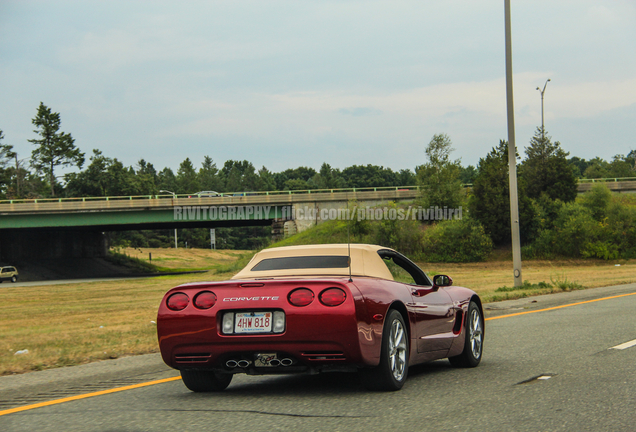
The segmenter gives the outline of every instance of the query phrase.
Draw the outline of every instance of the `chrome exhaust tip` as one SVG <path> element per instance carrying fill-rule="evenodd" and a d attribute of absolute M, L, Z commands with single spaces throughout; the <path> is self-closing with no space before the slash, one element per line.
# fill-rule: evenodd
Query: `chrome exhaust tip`
<path fill-rule="evenodd" d="M 270 366 L 274 366 L 275 367 L 280 365 L 281 363 L 281 361 L 277 359 L 272 359 L 269 363 Z"/>
<path fill-rule="evenodd" d="M 229 368 L 236 368 L 238 365 L 237 361 L 233 360 L 228 360 L 225 365 Z"/>
<path fill-rule="evenodd" d="M 250 361 L 246 360 L 239 360 L 237 363 L 238 367 L 244 368 L 248 367 L 251 363 Z"/>
<path fill-rule="evenodd" d="M 282 366 L 291 366 L 293 364 L 293 360 L 289 358 L 285 358 L 279 361 Z"/>

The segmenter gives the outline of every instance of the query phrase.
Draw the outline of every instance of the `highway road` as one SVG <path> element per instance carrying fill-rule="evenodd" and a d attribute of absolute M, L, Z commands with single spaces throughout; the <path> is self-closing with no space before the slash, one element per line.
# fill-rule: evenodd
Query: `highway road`
<path fill-rule="evenodd" d="M 225 392 L 214 394 L 195 394 L 185 389 L 176 372 L 165 367 L 158 355 L 131 357 L 74 367 L 0 378 L 0 430 L 4 432 L 33 431 L 80 431 L 125 432 L 183 430 L 246 431 L 367 431 L 371 430 L 478 431 L 636 431 L 636 284 L 632 284 L 488 304 L 484 355 L 481 365 L 474 369 L 454 369 L 444 360 L 410 369 L 408 381 L 402 391 L 391 393 L 366 392 L 354 374 L 330 374 L 311 376 L 286 376 L 254 377 L 238 375 Z"/>
<path fill-rule="evenodd" d="M 178 275 L 202 273 L 205 273 L 209 270 L 194 270 L 192 271 L 164 272 L 158 273 L 134 275 L 115 276 L 107 277 L 72 279 L 60 279 L 31 281 L 19 281 L 15 283 L 7 282 L 0 286 L 0 289 L 4 287 L 8 288 L 15 287 L 21 287 L 44 286 L 69 284 L 101 282 L 115 281 L 130 280 L 163 276 L 172 275 Z"/>

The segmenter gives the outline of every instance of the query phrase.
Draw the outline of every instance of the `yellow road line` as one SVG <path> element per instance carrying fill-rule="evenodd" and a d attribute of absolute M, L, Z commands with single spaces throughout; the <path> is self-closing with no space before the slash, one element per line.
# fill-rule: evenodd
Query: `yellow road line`
<path fill-rule="evenodd" d="M 124 391 L 174 381 L 182 378 L 178 376 L 159 380 L 153 381 L 117 388 L 90 393 L 54 400 L 28 405 L 0 411 L 0 416 L 58 404 L 92 397 Z M 553 310 L 584 304 L 623 297 L 632 295 L 636 295 L 636 292 L 597 299 L 568 304 L 554 307 L 499 316 L 495 317 L 486 318 L 486 320 L 492 320 L 511 317 L 528 314 Z"/>
<path fill-rule="evenodd" d="M 58 404 L 102 395 L 144 387 L 164 383 L 181 379 L 181 376 L 168 378 L 121 387 L 101 391 L 78 395 L 60 399 L 43 402 L 0 411 L 0 416 L 19 412 Z"/>
<path fill-rule="evenodd" d="M 494 317 L 486 318 L 485 321 L 517 316 L 522 315 L 553 310 L 579 305 L 601 301 L 606 300 L 618 298 L 627 296 L 636 295 L 636 292 L 631 293 L 613 296 L 579 302 L 557 306 L 548 308 L 522 312 L 504 315 Z"/>

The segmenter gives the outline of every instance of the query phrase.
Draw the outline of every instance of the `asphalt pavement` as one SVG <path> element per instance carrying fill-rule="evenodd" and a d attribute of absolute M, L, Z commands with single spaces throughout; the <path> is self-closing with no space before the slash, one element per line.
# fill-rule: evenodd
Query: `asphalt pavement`
<path fill-rule="evenodd" d="M 400 392 L 378 393 L 366 391 L 355 374 L 337 374 L 257 377 L 238 375 L 226 391 L 214 394 L 196 394 L 188 391 L 179 379 L 133 389 L 137 385 L 179 376 L 177 372 L 166 367 L 158 354 L 123 358 L 74 367 L 50 370 L 0 378 L 0 430 L 10 432 L 41 430 L 50 431 L 93 431 L 238 430 L 261 431 L 366 431 L 370 429 L 454 431 L 636 431 L 636 341 L 636 300 L 636 283 L 487 304 L 484 358 L 478 368 L 454 369 L 444 360 L 410 368 L 406 386 Z M 8 413 L 10 409 L 118 388 L 132 389 L 16 412 Z"/>

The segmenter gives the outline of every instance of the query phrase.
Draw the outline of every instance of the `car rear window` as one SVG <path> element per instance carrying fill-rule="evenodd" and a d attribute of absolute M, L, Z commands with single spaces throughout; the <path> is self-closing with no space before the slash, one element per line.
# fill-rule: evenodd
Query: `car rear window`
<path fill-rule="evenodd" d="M 291 257 L 271 258 L 262 260 L 250 270 L 253 271 L 284 270 L 293 269 L 313 269 L 336 268 L 347 268 L 349 265 L 349 256 L 302 256 L 300 257 Z"/>

